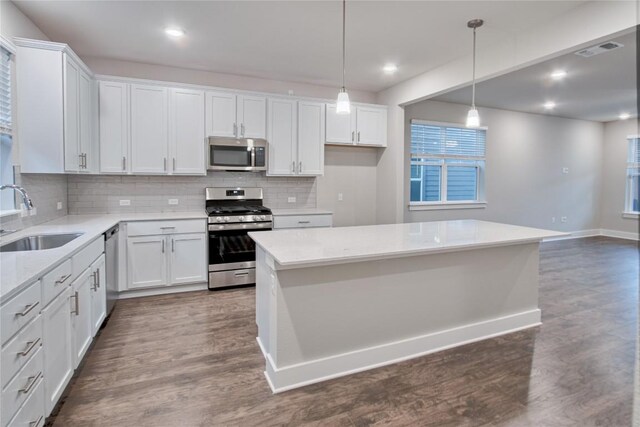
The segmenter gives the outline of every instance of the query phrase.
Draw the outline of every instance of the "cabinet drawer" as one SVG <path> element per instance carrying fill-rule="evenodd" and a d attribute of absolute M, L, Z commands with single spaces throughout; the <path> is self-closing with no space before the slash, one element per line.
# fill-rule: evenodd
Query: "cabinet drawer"
<path fill-rule="evenodd" d="M 42 340 L 42 326 L 41 317 L 37 316 L 34 320 L 2 348 L 1 355 L 1 369 L 2 389 L 8 383 L 21 368 L 25 365 L 41 346 Z"/>
<path fill-rule="evenodd" d="M 127 235 L 131 236 L 156 235 L 161 234 L 188 233 L 199 233 L 206 232 L 206 225 L 204 219 L 198 219 L 194 220 L 177 220 L 155 221 L 131 222 L 127 223 Z"/>
<path fill-rule="evenodd" d="M 45 306 L 64 290 L 66 286 L 72 282 L 73 276 L 72 264 L 71 259 L 67 259 L 67 260 L 51 271 L 42 277 L 42 305 Z"/>
<path fill-rule="evenodd" d="M 7 425 L 9 421 L 16 413 L 20 407 L 34 391 L 42 377 L 43 369 L 43 363 L 42 350 L 38 349 L 36 353 L 31 359 L 6 387 L 2 392 L 1 402 L 2 426 Z"/>
<path fill-rule="evenodd" d="M 38 383 L 34 387 L 33 391 L 10 423 L 8 427 L 40 427 L 44 426 L 45 419 L 44 398 L 44 380 L 40 379 Z"/>
<path fill-rule="evenodd" d="M 297 228 L 326 227 L 332 227 L 332 215 L 328 214 L 322 214 L 318 215 L 302 215 L 280 216 L 273 217 L 274 229 Z"/>
<path fill-rule="evenodd" d="M 39 314 L 41 307 L 41 290 L 40 281 L 38 281 L 0 307 L 0 334 L 0 342 L 4 344 L 23 327 L 25 326 Z"/>
<path fill-rule="evenodd" d="M 72 257 L 73 274 L 72 279 L 76 278 L 94 262 L 104 251 L 104 237 L 100 236 L 93 241 L 86 247 Z"/>

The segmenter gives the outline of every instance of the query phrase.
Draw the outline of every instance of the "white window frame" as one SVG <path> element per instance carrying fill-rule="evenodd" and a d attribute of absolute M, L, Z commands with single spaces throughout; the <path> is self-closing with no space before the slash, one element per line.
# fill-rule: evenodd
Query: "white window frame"
<path fill-rule="evenodd" d="M 626 139 L 627 143 L 627 158 L 625 175 L 626 177 L 625 202 L 625 208 L 623 213 L 623 217 L 628 218 L 636 219 L 640 217 L 640 211 L 634 211 L 632 206 L 634 196 L 633 192 L 632 178 L 636 176 L 640 175 L 640 163 L 636 163 L 629 160 L 638 157 L 632 153 L 633 150 L 633 145 L 632 141 L 636 139 L 640 139 L 640 135 L 628 135 Z M 635 169 L 635 173 L 631 171 Z"/>
<path fill-rule="evenodd" d="M 15 148 L 16 129 L 15 110 L 16 103 L 15 96 L 15 68 L 12 69 L 11 79 L 12 111 L 11 110 L 12 119 L 11 136 L 10 134 L 12 149 L 9 157 L 14 157 L 13 149 Z M 0 34 L 0 47 L 9 52 L 15 62 L 15 57 L 17 49 L 11 40 Z M 20 210 L 16 208 L 17 204 L 15 202 L 15 194 L 13 198 L 14 202 L 14 206 L 8 209 L 0 210 L 0 217 L 2 217 L 19 214 Z M 13 161 L 11 158 L 10 162 L 13 166 Z M 13 184 L 15 181 L 15 175 L 13 178 Z M 13 171 L 11 171 L 11 172 L 13 176 Z"/>
<path fill-rule="evenodd" d="M 487 205 L 485 193 L 486 145 L 485 147 L 485 156 L 481 158 L 464 156 L 452 155 L 445 156 L 439 155 L 435 155 L 423 158 L 434 163 L 438 162 L 441 168 L 440 183 L 440 201 L 411 201 L 409 196 L 409 211 L 420 210 L 464 209 L 484 209 Z M 447 164 L 446 160 L 463 160 L 477 162 L 482 162 L 474 166 L 470 165 L 454 165 L 457 167 L 475 167 L 476 171 L 476 200 L 463 201 L 459 200 L 451 201 L 447 200 Z M 421 120 L 419 119 L 410 119 L 410 125 L 414 123 L 442 127 L 466 128 L 465 124 Z M 410 145 L 411 136 L 409 136 L 409 169 L 413 165 Z M 488 127 L 484 126 L 476 129 L 488 131 Z M 417 179 L 411 178 L 411 171 L 409 177 L 409 184 Z M 421 177 L 421 189 L 423 184 Z"/>

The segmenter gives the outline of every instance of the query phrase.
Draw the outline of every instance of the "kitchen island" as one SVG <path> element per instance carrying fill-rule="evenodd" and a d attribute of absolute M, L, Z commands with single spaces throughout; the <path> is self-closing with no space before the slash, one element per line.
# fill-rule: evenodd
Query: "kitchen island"
<path fill-rule="evenodd" d="M 249 233 L 256 243 L 256 319 L 258 327 L 258 342 L 266 360 L 265 374 L 272 391 L 278 392 L 393 363 L 452 347 L 539 325 L 541 320 L 538 298 L 539 244 L 542 239 L 567 235 L 559 232 L 473 220 L 446 221 L 319 229 L 300 229 Z"/>

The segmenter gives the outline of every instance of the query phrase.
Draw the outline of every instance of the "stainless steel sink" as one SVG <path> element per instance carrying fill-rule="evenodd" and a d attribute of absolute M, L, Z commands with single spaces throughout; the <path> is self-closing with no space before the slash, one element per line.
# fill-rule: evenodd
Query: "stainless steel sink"
<path fill-rule="evenodd" d="M 65 245 L 83 234 L 84 233 L 66 233 L 62 234 L 47 234 L 27 236 L 15 241 L 1 245 L 0 246 L 0 252 L 32 251 L 33 251 L 57 248 Z"/>

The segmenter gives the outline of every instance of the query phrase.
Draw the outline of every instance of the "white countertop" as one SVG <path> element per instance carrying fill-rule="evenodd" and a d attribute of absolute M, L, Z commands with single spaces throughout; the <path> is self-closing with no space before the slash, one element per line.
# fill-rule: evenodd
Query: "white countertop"
<path fill-rule="evenodd" d="M 284 216 L 305 215 L 331 215 L 334 213 L 328 210 L 315 208 L 298 208 L 296 209 L 271 209 L 273 216 Z"/>
<path fill-rule="evenodd" d="M 272 256 L 278 269 L 284 269 L 391 258 L 445 252 L 539 241 L 545 238 L 565 236 L 569 233 L 474 220 L 443 221 L 332 228 L 289 229 L 285 230 L 253 232 L 249 233 L 256 243 Z"/>
<path fill-rule="evenodd" d="M 35 251 L 9 252 L 0 253 L 0 302 L 7 300 L 17 293 L 24 287 L 35 281 L 45 273 L 81 249 L 110 228 L 120 222 L 178 219 L 207 219 L 206 212 L 171 212 L 169 213 L 142 213 L 91 215 L 68 215 L 55 220 L 22 230 L 0 238 L 0 244 L 7 243 L 29 235 L 42 234 L 80 232 L 85 234 L 58 248 Z"/>

